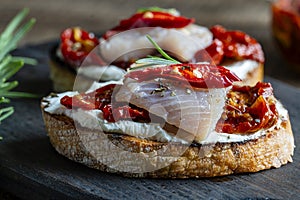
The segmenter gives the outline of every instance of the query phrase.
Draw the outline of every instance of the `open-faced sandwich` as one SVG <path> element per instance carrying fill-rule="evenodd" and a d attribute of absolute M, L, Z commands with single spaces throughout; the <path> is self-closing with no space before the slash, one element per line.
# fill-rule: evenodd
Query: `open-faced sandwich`
<path fill-rule="evenodd" d="M 51 53 L 51 78 L 53 81 L 55 91 L 64 91 L 73 89 L 75 77 L 82 82 L 85 80 L 96 80 L 102 82 L 113 80 L 119 80 L 124 74 L 127 68 L 138 59 L 147 55 L 156 55 L 157 53 L 149 44 L 143 35 L 148 34 L 165 50 L 171 55 L 182 62 L 208 62 L 213 64 L 225 66 L 235 73 L 242 79 L 244 84 L 253 85 L 257 82 L 263 80 L 263 73 L 264 55 L 260 44 L 252 37 L 240 31 L 230 31 L 219 25 L 214 26 L 209 29 L 196 24 L 195 20 L 180 15 L 178 11 L 174 9 L 163 9 L 155 7 L 139 10 L 129 18 L 121 20 L 118 25 L 102 34 L 99 38 L 94 35 L 78 27 L 65 29 L 61 34 L 61 40 L 59 45 L 52 49 Z M 92 50 L 97 52 L 98 58 L 89 63 L 90 59 L 84 60 Z M 90 82 L 76 89 L 86 89 Z M 103 73 L 100 80 L 94 74 Z"/>
<path fill-rule="evenodd" d="M 46 127 L 51 143 L 59 153 L 73 160 L 106 172 L 119 173 L 125 176 L 136 177 L 173 178 L 209 177 L 240 173 L 255 172 L 273 167 L 277 168 L 284 164 L 291 162 L 294 149 L 294 140 L 287 110 L 283 106 L 274 96 L 271 84 L 259 82 L 253 86 L 243 86 L 235 83 L 242 80 L 225 67 L 213 65 L 209 63 L 182 63 L 170 57 L 158 48 L 165 58 L 153 57 L 138 60 L 130 68 L 122 80 L 96 83 L 86 92 L 66 92 L 58 94 L 52 94 L 42 100 L 41 106 Z"/>

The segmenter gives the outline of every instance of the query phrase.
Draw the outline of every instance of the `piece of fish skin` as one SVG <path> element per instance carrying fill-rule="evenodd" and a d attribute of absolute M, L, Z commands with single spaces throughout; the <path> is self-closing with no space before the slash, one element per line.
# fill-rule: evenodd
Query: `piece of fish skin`
<path fill-rule="evenodd" d="M 117 102 L 118 101 L 127 102 L 136 106 L 142 108 L 159 117 L 165 120 L 165 122 L 194 135 L 194 141 L 201 141 L 205 139 L 209 133 L 213 131 L 218 120 L 221 116 L 225 105 L 226 89 L 222 88 L 204 89 L 194 88 L 187 84 L 183 84 L 172 80 L 160 79 L 142 82 L 138 82 L 130 78 L 125 78 L 124 83 L 114 95 Z M 186 85 L 183 88 L 182 85 Z"/>

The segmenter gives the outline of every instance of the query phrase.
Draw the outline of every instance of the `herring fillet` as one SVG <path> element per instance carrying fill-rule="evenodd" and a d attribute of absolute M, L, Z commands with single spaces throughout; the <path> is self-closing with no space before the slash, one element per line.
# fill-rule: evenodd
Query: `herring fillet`
<path fill-rule="evenodd" d="M 212 33 L 205 27 L 200 26 L 192 24 L 183 28 L 175 29 L 169 29 L 158 27 L 148 27 L 132 29 L 127 31 L 122 32 L 112 37 L 107 40 L 102 40 L 99 49 L 103 58 L 108 62 L 113 62 L 117 60 L 128 60 L 133 59 L 139 57 L 145 57 L 155 52 L 155 50 L 153 46 L 145 36 L 146 35 L 150 35 L 153 40 L 156 41 L 161 48 L 177 56 L 183 60 L 191 60 L 196 52 L 201 49 L 205 48 L 211 44 L 213 39 Z"/>
<path fill-rule="evenodd" d="M 184 87 L 178 86 L 178 82 L 162 79 L 142 82 L 138 82 L 130 78 L 125 78 L 124 83 L 114 95 L 117 102 L 121 102 L 120 101 L 129 103 L 149 111 L 151 113 L 164 119 L 165 122 L 175 126 L 181 130 L 193 135 L 194 139 L 193 140 L 198 142 L 204 140 L 210 132 L 214 130 L 217 122 L 221 116 L 225 103 L 226 89 L 223 88 L 205 89 L 194 88 L 190 86 L 186 86 Z M 163 89 L 162 85 L 168 85 Z"/>

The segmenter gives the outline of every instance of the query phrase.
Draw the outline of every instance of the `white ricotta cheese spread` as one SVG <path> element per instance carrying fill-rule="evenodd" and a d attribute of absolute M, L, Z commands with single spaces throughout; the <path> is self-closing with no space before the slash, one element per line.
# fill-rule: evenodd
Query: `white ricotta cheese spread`
<path fill-rule="evenodd" d="M 253 60 L 250 60 L 246 59 L 248 60 L 236 61 L 224 67 L 230 70 L 236 74 L 239 78 L 243 80 L 247 78 L 247 74 L 252 71 L 256 68 L 258 67 L 259 63 Z"/>
<path fill-rule="evenodd" d="M 126 73 L 125 70 L 124 70 L 113 65 L 105 66 L 99 66 L 91 65 L 93 66 L 81 67 L 77 69 L 77 74 L 79 74 L 85 76 L 94 80 L 105 81 L 118 80 L 122 79 L 124 74 Z"/>

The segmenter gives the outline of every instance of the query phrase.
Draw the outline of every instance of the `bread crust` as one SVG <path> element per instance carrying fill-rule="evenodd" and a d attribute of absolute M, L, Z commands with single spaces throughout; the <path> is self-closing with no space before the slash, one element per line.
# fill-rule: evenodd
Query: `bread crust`
<path fill-rule="evenodd" d="M 53 89 L 56 93 L 57 92 L 74 91 L 72 90 L 80 91 L 86 91 L 91 85 L 95 80 L 89 78 L 81 75 L 77 75 L 75 71 L 76 70 L 71 70 L 70 67 L 66 66 L 52 60 L 52 61 L 49 62 L 50 70 L 50 79 L 52 80 L 53 84 Z M 76 88 L 74 88 L 74 85 L 76 79 L 76 82 L 81 84 L 76 84 Z"/>
<path fill-rule="evenodd" d="M 57 55 L 57 53 L 58 45 L 54 45 L 50 50 L 49 55 L 50 59 L 49 63 L 50 73 L 50 79 L 52 80 L 53 84 L 53 91 L 58 92 L 72 91 L 74 88 L 74 82 L 80 83 L 81 84 L 76 84 L 76 91 L 86 91 L 91 85 L 95 80 L 94 79 L 90 79 L 86 76 L 78 75 L 75 70 L 69 65 L 60 59 Z"/>
<path fill-rule="evenodd" d="M 273 168 L 277 168 L 289 162 L 292 162 L 292 157 L 294 149 L 294 141 L 290 121 L 288 120 L 282 122 L 281 127 L 272 131 L 268 131 L 266 135 L 254 140 L 250 140 L 242 142 L 220 143 L 209 145 L 192 144 L 190 147 L 179 143 L 169 144 L 172 151 L 177 151 L 182 148 L 186 149 L 181 156 L 169 165 L 160 169 L 143 173 L 136 173 L 119 171 L 105 165 L 96 158 L 97 156 L 91 154 L 100 133 L 84 128 L 80 128 L 80 132 L 78 132 L 73 120 L 65 115 L 50 114 L 44 111 L 45 104 L 42 104 L 42 109 L 43 117 L 50 141 L 57 152 L 72 160 L 104 172 L 117 173 L 127 177 L 160 178 L 194 178 L 222 176 L 232 174 L 253 172 Z M 168 143 L 150 141 L 129 136 L 111 133 L 105 133 L 109 141 L 129 152 L 143 153 L 154 152 L 164 147 Z M 209 149 L 209 151 L 203 154 L 204 149 Z"/>

